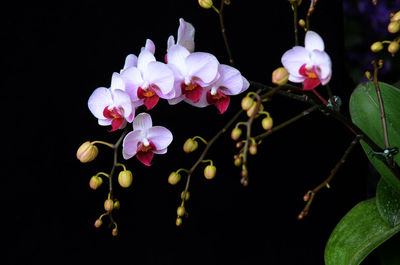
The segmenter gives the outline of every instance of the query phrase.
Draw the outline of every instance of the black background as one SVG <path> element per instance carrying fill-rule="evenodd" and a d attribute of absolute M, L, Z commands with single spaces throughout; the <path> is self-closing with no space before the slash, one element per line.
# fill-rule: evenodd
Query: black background
<path fill-rule="evenodd" d="M 214 107 L 198 109 L 183 103 L 171 107 L 163 101 L 151 112 L 153 124 L 165 126 L 173 132 L 174 138 L 167 154 L 154 157 L 152 168 L 145 167 L 134 158 L 125 163 L 135 176 L 130 189 L 115 188 L 122 207 L 115 216 L 120 234 L 113 238 L 106 222 L 99 230 L 92 226 L 103 210 L 103 201 L 107 195 L 106 185 L 94 192 L 88 186 L 89 178 L 98 171 L 107 171 L 111 168 L 112 152 L 101 145 L 98 159 L 89 164 L 81 164 L 74 156 L 79 145 L 88 140 L 117 141 L 119 132 L 108 133 L 107 128 L 99 126 L 87 107 L 87 99 L 96 87 L 109 86 L 112 72 L 119 72 L 127 54 L 138 54 L 146 39 L 151 38 L 156 45 L 156 56 L 160 61 L 164 57 L 168 35 L 176 35 L 180 16 L 196 27 L 196 50 L 215 54 L 221 63 L 228 63 L 219 28 L 218 16 L 211 10 L 200 9 L 196 1 L 100 1 L 14 3 L 4 10 L 3 34 L 6 46 L 3 50 L 6 72 L 3 99 L 3 130 L 6 134 L 3 140 L 6 152 L 2 190 L 6 192 L 6 210 L 2 213 L 8 240 L 8 264 L 73 264 L 77 262 L 92 264 L 215 264 L 323 264 L 323 250 L 330 233 L 340 218 L 358 202 L 367 198 L 367 161 L 360 147 L 356 148 L 333 182 L 331 189 L 320 191 L 307 218 L 298 222 L 296 218 L 303 207 L 302 195 L 326 178 L 353 137 L 342 125 L 321 113 L 315 113 L 266 139 L 249 163 L 250 184 L 245 189 L 240 183 L 240 170 L 233 166 L 234 144 L 226 134 L 212 149 L 207 157 L 214 160 L 218 172 L 215 180 L 207 181 L 202 175 L 200 168 L 191 181 L 191 198 L 187 205 L 189 216 L 180 228 L 175 226 L 176 210 L 185 181 L 176 186 L 167 184 L 168 173 L 182 167 L 190 168 L 200 152 L 189 155 L 183 154 L 182 145 L 187 138 L 198 134 L 209 140 L 237 110 L 241 97 L 234 98 L 229 110 L 220 116 Z M 247 79 L 270 84 L 271 71 L 280 65 L 280 56 L 293 45 L 292 15 L 288 1 L 235 1 L 226 8 L 226 26 L 236 66 Z M 344 112 L 347 116 L 348 98 L 354 86 L 344 72 L 342 1 L 320 1 L 312 18 L 312 28 L 324 38 L 326 49 L 333 61 L 332 90 L 344 100 Z M 303 111 L 308 105 L 277 96 L 265 105 L 277 124 Z M 325 96 L 324 88 L 318 89 Z"/>

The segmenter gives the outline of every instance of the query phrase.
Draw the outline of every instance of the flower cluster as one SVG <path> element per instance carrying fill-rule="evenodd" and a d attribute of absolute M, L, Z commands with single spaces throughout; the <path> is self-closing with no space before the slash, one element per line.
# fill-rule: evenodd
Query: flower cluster
<path fill-rule="evenodd" d="M 166 100 L 172 105 L 184 101 L 196 107 L 203 107 L 214 104 L 222 115 L 227 109 L 230 102 L 230 96 L 238 94 L 244 91 L 249 87 L 249 83 L 238 70 L 228 65 L 220 64 L 216 57 L 210 53 L 194 51 L 194 27 L 180 18 L 176 42 L 174 37 L 170 36 L 167 42 L 167 52 L 163 62 L 155 60 L 155 44 L 149 39 L 138 55 L 130 54 L 126 57 L 125 64 L 119 73 L 113 73 L 110 88 L 100 87 L 93 92 L 88 101 L 88 106 L 93 115 L 98 119 L 99 126 L 111 126 L 110 132 L 124 128 L 127 123 L 133 123 L 133 131 L 125 137 L 123 147 L 123 155 L 126 160 L 135 156 L 143 163 L 149 167 L 154 153 L 161 154 L 165 153 L 172 140 L 172 133 L 167 129 L 160 126 L 152 127 L 152 121 L 150 115 L 146 113 L 136 113 L 138 107 L 144 105 L 148 111 L 154 108 L 161 98 Z"/>

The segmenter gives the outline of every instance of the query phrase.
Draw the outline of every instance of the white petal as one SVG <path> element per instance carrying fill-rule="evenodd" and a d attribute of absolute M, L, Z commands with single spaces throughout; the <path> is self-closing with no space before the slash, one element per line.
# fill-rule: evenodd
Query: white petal
<path fill-rule="evenodd" d="M 186 67 L 185 59 L 190 55 L 190 52 L 185 48 L 179 45 L 173 45 L 168 51 L 168 56 L 167 54 L 168 60 L 168 64 L 174 66 L 176 70 L 178 70 L 182 75 L 186 75 L 187 70 Z"/>
<path fill-rule="evenodd" d="M 172 142 L 173 138 L 172 133 L 166 128 L 162 126 L 154 126 L 148 130 L 147 135 L 148 139 L 153 142 L 154 145 L 156 146 L 157 150 L 165 149 Z"/>
<path fill-rule="evenodd" d="M 133 125 L 133 129 L 136 130 L 141 130 L 145 132 L 150 128 L 152 127 L 152 121 L 151 116 L 147 113 L 142 112 L 135 117 L 132 123 Z"/>
<path fill-rule="evenodd" d="M 131 101 L 130 96 L 124 91 L 120 90 L 116 90 L 112 92 L 114 102 L 114 106 L 115 106 L 118 108 L 122 108 L 124 113 L 123 114 L 125 118 L 130 117 L 133 111 L 134 113 L 134 108 Z M 132 121 L 131 119 L 130 122 Z"/>
<path fill-rule="evenodd" d="M 281 59 L 282 64 L 288 71 L 290 75 L 291 76 L 300 77 L 302 76 L 298 73 L 302 65 L 311 63 L 311 54 L 308 50 L 303 47 L 299 46 L 296 46 L 291 49 L 285 52 Z"/>
<path fill-rule="evenodd" d="M 218 72 L 218 67 L 219 63 L 215 56 L 211 54 L 202 52 L 196 52 L 189 55 L 185 60 L 187 69 L 187 74 L 192 77 L 198 78 L 199 79 L 206 84 L 214 81 L 217 76 Z"/>
<path fill-rule="evenodd" d="M 123 71 L 121 75 L 124 81 L 125 85 L 125 90 L 130 96 L 132 101 L 136 101 L 139 100 L 137 96 L 137 91 L 138 87 L 143 85 L 144 81 L 141 72 L 135 67 L 130 67 Z"/>
<path fill-rule="evenodd" d="M 156 61 L 155 57 L 154 56 L 151 52 L 145 49 L 143 49 L 140 53 L 138 57 L 138 63 L 137 68 L 141 71 L 143 71 L 147 66 L 150 62 Z"/>
<path fill-rule="evenodd" d="M 88 105 L 89 109 L 96 118 L 100 119 L 104 119 L 103 112 L 105 108 L 113 104 L 112 96 L 111 95 L 110 90 L 104 87 L 99 87 L 94 91 L 90 97 L 89 96 Z"/>
<path fill-rule="evenodd" d="M 110 87 L 111 91 L 118 89 L 121 90 L 125 90 L 125 83 L 123 79 L 119 73 L 114 72 L 112 76 L 111 85 Z"/>
<path fill-rule="evenodd" d="M 226 65 L 220 64 L 218 70 L 221 76 L 219 80 L 218 85 L 223 91 L 226 95 L 236 95 L 236 94 L 240 93 L 243 87 L 243 80 L 242 76 L 238 70 L 233 67 Z"/>
<path fill-rule="evenodd" d="M 141 141 L 141 135 L 140 131 L 130 131 L 125 137 L 123 141 L 123 151 L 122 149 L 124 159 L 128 159 L 132 157 L 136 154 L 137 150 L 138 143 Z"/>
<path fill-rule="evenodd" d="M 174 75 L 172 71 L 172 70 L 163 63 L 159 62 L 153 62 L 149 63 L 146 69 L 143 73 L 143 76 L 144 80 L 153 85 L 154 85 L 159 88 L 162 94 L 161 96 L 165 95 L 169 93 L 173 90 L 174 82 Z"/>
<path fill-rule="evenodd" d="M 155 53 L 155 46 L 152 40 L 148 39 L 146 41 L 145 47 L 142 48 L 148 51 L 153 54 Z"/>
<path fill-rule="evenodd" d="M 312 52 L 312 56 L 311 58 L 314 66 L 315 66 L 320 70 L 318 74 L 320 79 L 325 79 L 329 76 L 330 76 L 332 71 L 331 60 L 329 56 L 326 52 L 317 50 L 315 50 Z"/>
<path fill-rule="evenodd" d="M 316 32 L 312 31 L 308 30 L 305 37 L 305 48 L 309 51 L 317 50 L 324 51 L 324 43 L 322 39 Z"/>
<path fill-rule="evenodd" d="M 137 56 L 133 54 L 130 54 L 126 57 L 124 66 L 122 70 L 120 71 L 121 73 L 125 70 L 131 67 L 136 67 L 137 65 L 137 60 L 138 60 Z"/>
<path fill-rule="evenodd" d="M 178 44 L 186 48 L 190 53 L 194 52 L 194 46 L 195 46 L 194 42 L 194 38 L 195 30 L 192 24 L 185 22 L 181 17 L 179 20 L 180 24 L 177 35 L 177 44 Z"/>
<path fill-rule="evenodd" d="M 168 52 L 170 48 L 174 45 L 175 45 L 175 40 L 173 36 L 172 35 L 170 36 L 169 37 L 167 41 L 167 52 Z"/>

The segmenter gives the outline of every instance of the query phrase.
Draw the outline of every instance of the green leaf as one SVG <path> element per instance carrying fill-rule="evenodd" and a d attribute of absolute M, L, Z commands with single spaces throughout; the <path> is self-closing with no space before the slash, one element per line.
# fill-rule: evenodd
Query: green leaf
<path fill-rule="evenodd" d="M 388 224 L 380 215 L 377 208 L 376 199 L 374 198 L 369 200 L 363 201 L 358 204 L 345 215 L 337 225 L 332 232 L 325 249 L 325 265 L 359 265 L 365 257 L 381 244 L 400 231 L 400 225 L 393 227 Z"/>
<path fill-rule="evenodd" d="M 376 193 L 376 197 L 377 207 L 380 214 L 383 219 L 387 221 L 389 225 L 393 227 L 399 225 L 400 225 L 400 193 L 396 192 L 394 188 L 385 181 L 385 179 L 381 179 L 378 185 Z"/>
<path fill-rule="evenodd" d="M 379 146 L 384 149 L 385 148 L 383 132 L 379 106 L 375 87 L 372 81 L 358 85 L 352 94 L 350 100 L 350 112 L 352 120 L 355 124 Z M 396 147 L 400 148 L 400 89 L 385 83 L 379 82 L 382 97 L 385 111 L 388 136 L 390 147 Z M 373 154 L 372 149 L 363 141 L 360 142 L 371 162 L 380 174 L 391 185 L 398 191 L 400 192 L 400 182 L 377 156 Z M 400 153 L 394 157 L 394 161 L 400 166 Z"/>

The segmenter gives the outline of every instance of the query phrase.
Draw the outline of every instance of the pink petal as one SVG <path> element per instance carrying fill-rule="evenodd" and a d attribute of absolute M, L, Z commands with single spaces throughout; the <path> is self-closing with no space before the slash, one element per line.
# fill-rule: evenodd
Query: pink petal
<path fill-rule="evenodd" d="M 194 42 L 194 38 L 195 30 L 192 24 L 185 22 L 181 17 L 179 20 L 180 24 L 177 35 L 177 44 L 178 44 L 184 47 L 190 52 L 194 52 L 194 46 L 195 46 Z"/>
<path fill-rule="evenodd" d="M 238 70 L 230 66 L 221 64 L 219 66 L 220 79 L 218 81 L 218 87 L 220 87 L 220 89 L 224 91 L 224 94 L 229 95 L 235 95 L 241 92 L 241 91 L 243 87 L 243 80 L 242 76 Z"/>
<path fill-rule="evenodd" d="M 305 37 L 305 48 L 310 52 L 314 50 L 324 51 L 324 43 L 322 39 L 316 32 L 312 31 L 308 30 Z"/>
<path fill-rule="evenodd" d="M 150 128 L 152 127 L 152 120 L 150 115 L 146 113 L 139 113 L 134 119 L 132 123 L 133 125 L 133 129 L 136 130 L 142 130 L 146 131 Z"/>
<path fill-rule="evenodd" d="M 320 80 L 317 78 L 306 78 L 303 82 L 303 90 L 311 90 L 318 86 L 320 84 Z"/>
<path fill-rule="evenodd" d="M 156 60 L 153 54 L 149 51 L 143 48 L 138 57 L 138 63 L 137 68 L 142 72 L 146 69 L 147 65 L 151 62 L 155 62 Z"/>
<path fill-rule="evenodd" d="M 290 75 L 289 80 L 295 82 L 297 82 L 294 80 L 297 80 L 302 77 L 299 73 L 299 69 L 303 64 L 307 64 L 311 62 L 310 55 L 311 57 L 310 52 L 303 47 L 299 46 L 296 46 L 291 49 L 285 52 L 281 59 L 282 64 L 288 71 Z"/>
<path fill-rule="evenodd" d="M 113 102 L 110 90 L 104 87 L 98 87 L 92 94 L 89 98 L 88 103 L 88 105 L 89 109 L 96 118 L 100 119 L 104 119 L 103 112 L 104 108 L 108 107 L 108 106 L 113 104 Z"/>
<path fill-rule="evenodd" d="M 202 52 L 196 52 L 189 55 L 185 60 L 186 65 L 187 69 L 187 73 L 190 77 L 194 77 L 200 79 L 204 84 L 208 84 L 212 82 L 217 77 L 218 71 L 218 67 L 219 63 L 215 56 L 211 54 Z"/>
<path fill-rule="evenodd" d="M 123 155 L 124 159 L 128 159 L 136 155 L 138 145 L 141 140 L 142 140 L 140 131 L 130 131 L 125 137 L 123 141 Z"/>
<path fill-rule="evenodd" d="M 113 119 L 111 124 L 112 128 L 112 129 L 108 131 L 111 132 L 116 131 L 116 130 L 121 128 L 125 123 L 126 122 L 124 118 L 116 118 L 114 119 Z"/>
<path fill-rule="evenodd" d="M 150 62 L 143 73 L 143 79 L 153 86 L 154 85 L 160 90 L 162 94 L 160 96 L 166 95 L 166 94 L 170 93 L 173 88 L 174 84 L 174 75 L 172 71 L 172 70 L 163 63 L 159 62 Z"/>
<path fill-rule="evenodd" d="M 154 126 L 148 130 L 147 135 L 148 140 L 152 142 L 155 146 L 157 151 L 158 150 L 165 149 L 171 143 L 173 139 L 173 135 L 172 134 L 167 128 L 160 126 Z"/>

